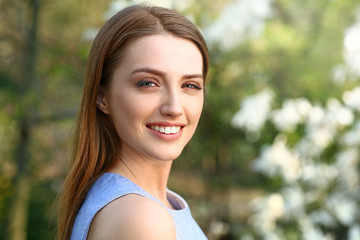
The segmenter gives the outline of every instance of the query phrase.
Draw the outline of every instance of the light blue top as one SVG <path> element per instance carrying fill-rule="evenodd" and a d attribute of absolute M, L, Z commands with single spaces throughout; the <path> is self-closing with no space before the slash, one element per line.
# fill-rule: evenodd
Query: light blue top
<path fill-rule="evenodd" d="M 170 209 L 168 208 L 152 195 L 128 179 L 120 175 L 112 173 L 105 173 L 96 181 L 90 189 L 77 215 L 71 235 L 71 240 L 86 240 L 92 220 L 98 211 L 114 200 L 128 194 L 137 194 L 153 200 L 157 202 L 167 209 L 171 215 L 175 224 L 176 232 L 176 240 L 202 240 L 207 238 L 193 218 L 188 205 L 184 199 L 177 194 L 167 189 L 167 197 L 176 210 Z"/>

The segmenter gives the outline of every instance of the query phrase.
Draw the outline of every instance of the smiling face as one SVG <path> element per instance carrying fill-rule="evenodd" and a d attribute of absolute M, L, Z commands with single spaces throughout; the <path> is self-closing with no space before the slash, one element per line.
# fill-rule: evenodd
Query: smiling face
<path fill-rule="evenodd" d="M 202 74 L 203 66 L 202 56 L 196 45 L 191 41 L 167 34 L 159 34 L 140 38 L 129 45 L 120 65 L 115 70 L 109 86 L 100 93 L 99 98 L 98 108 L 110 117 L 121 140 L 121 154 L 133 158 L 140 157 L 166 161 L 173 160 L 178 157 L 195 132 L 201 113 L 203 105 L 204 93 L 203 89 L 204 81 Z"/>

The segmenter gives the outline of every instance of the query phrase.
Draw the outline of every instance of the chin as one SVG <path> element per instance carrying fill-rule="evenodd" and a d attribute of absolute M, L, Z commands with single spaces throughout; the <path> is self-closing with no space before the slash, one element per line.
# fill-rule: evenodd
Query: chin
<path fill-rule="evenodd" d="M 180 151 L 179 153 L 175 153 L 163 154 L 159 156 L 159 155 L 155 157 L 157 159 L 161 161 L 172 161 L 179 157 L 181 153 Z"/>
<path fill-rule="evenodd" d="M 172 161 L 179 157 L 181 154 L 184 148 L 183 146 L 178 146 L 180 145 L 175 146 L 167 145 L 168 146 L 164 146 L 156 148 L 148 149 L 151 150 L 146 153 L 154 159 L 156 159 L 162 161 Z"/>
<path fill-rule="evenodd" d="M 159 158 L 157 158 L 161 161 L 172 161 L 179 157 L 180 155 L 179 153 L 178 155 L 164 156 L 163 156 Z"/>

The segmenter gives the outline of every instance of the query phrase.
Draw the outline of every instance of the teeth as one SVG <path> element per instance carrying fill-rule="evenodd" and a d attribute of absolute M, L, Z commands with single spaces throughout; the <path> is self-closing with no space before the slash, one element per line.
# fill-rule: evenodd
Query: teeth
<path fill-rule="evenodd" d="M 164 127 L 155 125 L 151 125 L 150 128 L 161 133 L 168 134 L 174 134 L 179 132 L 181 128 L 181 127 L 174 126 L 170 127 Z"/>
<path fill-rule="evenodd" d="M 170 134 L 171 132 L 171 128 L 170 127 L 166 127 L 165 130 L 165 134 Z"/>

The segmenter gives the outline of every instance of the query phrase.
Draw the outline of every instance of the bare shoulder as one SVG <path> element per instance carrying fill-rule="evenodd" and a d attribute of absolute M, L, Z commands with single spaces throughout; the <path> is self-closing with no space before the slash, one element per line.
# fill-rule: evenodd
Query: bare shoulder
<path fill-rule="evenodd" d="M 160 204 L 150 199 L 134 194 L 130 194 L 117 199 L 110 203 L 101 210 L 98 213 L 94 218 L 90 227 L 88 238 L 88 240 L 96 240 L 100 239 L 105 240 L 111 240 L 120 239 L 124 240 L 131 239 L 147 240 L 150 239 L 167 240 L 176 239 L 175 226 L 170 213 Z"/>

